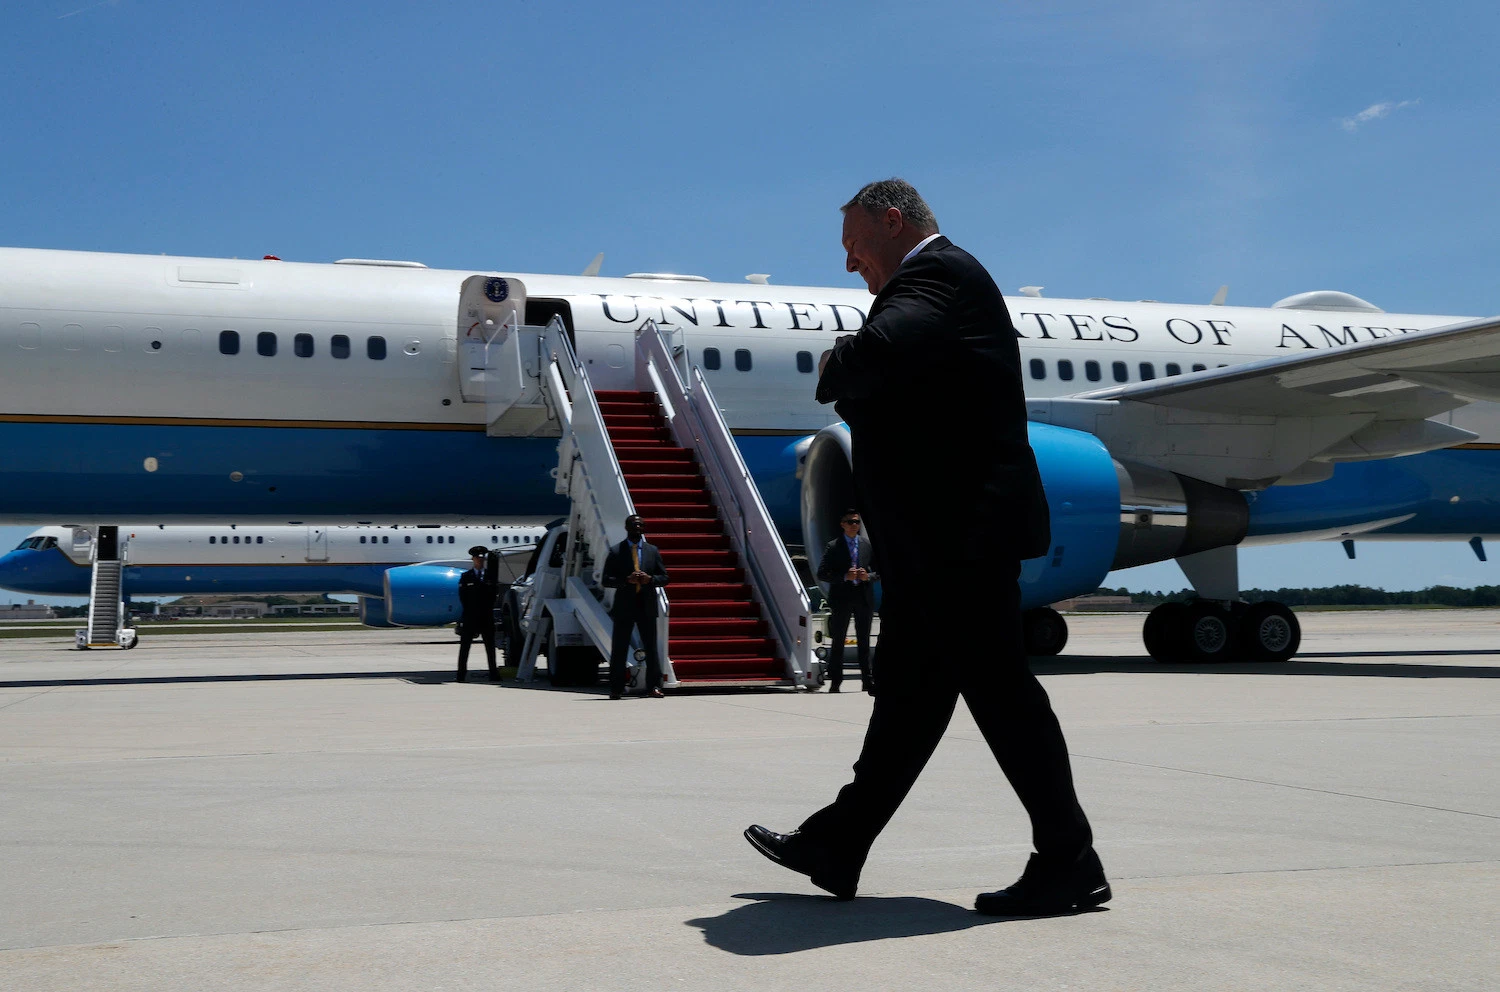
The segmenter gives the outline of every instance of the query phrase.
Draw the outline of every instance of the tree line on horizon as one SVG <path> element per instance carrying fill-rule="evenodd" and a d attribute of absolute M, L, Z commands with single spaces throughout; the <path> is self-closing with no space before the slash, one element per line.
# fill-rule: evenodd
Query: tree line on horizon
<path fill-rule="evenodd" d="M 1419 590 L 1390 591 L 1353 584 L 1311 588 L 1247 589 L 1241 591 L 1241 597 L 1245 602 L 1278 601 L 1290 607 L 1305 606 L 1407 606 L 1500 607 L 1500 585 L 1488 585 L 1466 588 L 1438 585 Z M 1131 591 L 1125 588 L 1113 589 L 1101 587 L 1096 594 L 1105 595 L 1129 596 L 1133 603 L 1154 604 L 1169 602 L 1186 602 L 1196 597 L 1190 588 L 1171 592 L 1155 591 Z"/>

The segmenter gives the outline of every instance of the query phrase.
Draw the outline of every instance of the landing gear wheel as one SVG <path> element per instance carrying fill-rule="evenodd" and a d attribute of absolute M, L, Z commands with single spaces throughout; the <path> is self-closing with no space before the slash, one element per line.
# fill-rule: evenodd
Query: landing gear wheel
<path fill-rule="evenodd" d="M 1284 662 L 1294 656 L 1300 644 L 1300 625 L 1294 613 L 1286 606 L 1278 602 L 1269 601 L 1249 605 L 1241 619 L 1237 633 L 1244 660 L 1260 662 Z"/>
<path fill-rule="evenodd" d="M 1230 611 L 1218 602 L 1200 600 L 1187 605 L 1181 620 L 1186 660 L 1193 663 L 1212 663 L 1230 660 L 1237 655 L 1234 636 L 1235 630 Z"/>
<path fill-rule="evenodd" d="M 1052 657 L 1058 655 L 1065 646 L 1068 639 L 1068 629 L 1066 621 L 1058 612 L 1048 607 L 1041 607 L 1022 612 L 1024 646 L 1028 656 L 1041 657 Z"/>
<path fill-rule="evenodd" d="M 514 610 L 508 603 L 501 611 L 501 618 L 497 631 L 498 637 L 497 649 L 503 654 L 506 665 L 514 665 L 518 663 L 517 659 L 523 644 Z"/>
<path fill-rule="evenodd" d="M 1185 631 L 1187 623 L 1187 604 L 1169 602 L 1159 605 L 1148 614 L 1143 629 L 1144 644 L 1148 653 L 1155 661 L 1166 664 L 1180 663 L 1186 659 Z"/>

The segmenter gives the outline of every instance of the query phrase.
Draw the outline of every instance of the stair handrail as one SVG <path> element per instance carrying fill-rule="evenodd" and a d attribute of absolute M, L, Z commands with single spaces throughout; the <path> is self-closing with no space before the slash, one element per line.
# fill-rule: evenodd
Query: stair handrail
<path fill-rule="evenodd" d="M 767 509 L 699 366 L 691 365 L 690 385 L 684 383 L 675 361 L 655 322 L 648 319 L 637 332 L 637 383 L 643 374 L 659 394 L 677 401 L 666 408 L 685 415 L 693 447 L 708 454 L 702 466 L 715 480 L 713 491 L 729 501 L 740 520 L 739 532 L 730 536 L 746 562 L 781 647 L 791 678 L 799 683 L 806 681 L 811 671 L 810 603 Z M 796 616 L 800 637 L 788 618 Z"/>

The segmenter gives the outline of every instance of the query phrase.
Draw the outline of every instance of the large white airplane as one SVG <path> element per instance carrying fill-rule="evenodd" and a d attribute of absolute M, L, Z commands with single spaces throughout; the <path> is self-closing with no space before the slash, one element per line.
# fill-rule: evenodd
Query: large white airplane
<path fill-rule="evenodd" d="M 540 521 L 498 523 L 487 526 L 309 526 L 239 525 L 211 526 L 119 525 L 127 563 L 122 576 L 124 597 L 269 594 L 358 594 L 362 621 L 371 626 L 424 626 L 453 622 L 460 612 L 457 594 L 458 573 L 470 566 L 468 550 L 478 544 L 495 552 L 500 581 L 509 583 L 522 575 L 547 526 Z M 32 532 L 11 551 L 0 556 L 0 587 L 29 594 L 89 596 L 93 535 L 88 528 L 45 527 Z"/>
<path fill-rule="evenodd" d="M 551 477 L 556 445 L 550 437 L 486 437 L 492 412 L 476 384 L 467 346 L 500 302 L 529 324 L 561 319 L 597 388 L 632 388 L 633 331 L 653 319 L 704 372 L 786 542 L 801 543 L 804 521 L 839 511 L 850 492 L 832 435 L 833 411 L 813 402 L 816 360 L 838 335 L 862 327 L 871 298 L 864 290 L 712 283 L 698 277 L 647 273 L 615 279 L 430 269 L 413 263 L 348 260 L 332 265 L 0 248 L 0 522 L 15 523 L 213 522 L 309 524 L 471 521 L 562 511 Z M 1009 301 L 1020 341 L 1033 439 L 1053 506 L 1054 552 L 1023 573 L 1028 606 L 1091 590 L 1110 569 L 1176 558 L 1205 601 L 1168 617 L 1174 638 L 1224 615 L 1238 591 L 1234 549 L 1243 542 L 1312 539 L 1475 539 L 1500 531 L 1493 448 L 1500 444 L 1500 324 L 1449 316 L 1390 314 L 1347 294 L 1324 292 L 1289 298 L 1270 308 L 1013 297 Z M 942 395 L 911 396 L 910 413 L 940 432 L 965 429 L 947 419 Z M 911 469 L 941 479 L 965 466 L 930 465 L 914 450 Z M 1261 609 L 1253 620 L 1293 626 Z"/>

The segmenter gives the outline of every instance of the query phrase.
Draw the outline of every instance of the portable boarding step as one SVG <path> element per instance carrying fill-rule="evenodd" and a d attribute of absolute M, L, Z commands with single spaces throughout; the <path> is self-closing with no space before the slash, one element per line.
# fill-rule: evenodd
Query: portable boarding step
<path fill-rule="evenodd" d="M 744 568 L 707 489 L 705 478 L 694 451 L 676 446 L 656 396 L 651 392 L 600 390 L 594 392 L 636 512 L 641 516 L 646 540 L 658 547 L 671 580 L 667 590 L 671 606 L 667 652 L 680 686 L 737 684 L 746 685 L 787 683 L 785 659 L 780 656 L 759 603 L 753 597 Z"/>
<path fill-rule="evenodd" d="M 104 526 L 99 528 L 94 541 L 88 625 L 86 629 L 75 632 L 76 646 L 81 649 L 108 647 L 133 648 L 136 643 L 136 632 L 124 625 L 123 580 L 124 561 L 120 549 L 117 526 Z"/>

